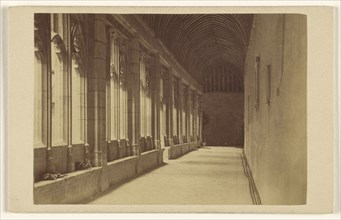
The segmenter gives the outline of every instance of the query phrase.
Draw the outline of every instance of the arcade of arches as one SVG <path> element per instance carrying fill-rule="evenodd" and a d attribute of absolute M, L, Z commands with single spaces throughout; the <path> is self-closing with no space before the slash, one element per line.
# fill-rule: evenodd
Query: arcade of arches
<path fill-rule="evenodd" d="M 168 160 L 181 160 L 180 156 L 212 146 L 223 148 L 238 147 L 245 166 L 249 173 L 250 187 L 258 198 L 252 200 L 256 204 L 279 204 L 304 204 L 306 200 L 306 61 L 306 17 L 302 15 L 200 14 L 143 14 L 137 15 L 99 14 L 34 14 L 35 55 L 34 176 L 35 203 L 77 203 L 128 179 L 161 166 Z"/>

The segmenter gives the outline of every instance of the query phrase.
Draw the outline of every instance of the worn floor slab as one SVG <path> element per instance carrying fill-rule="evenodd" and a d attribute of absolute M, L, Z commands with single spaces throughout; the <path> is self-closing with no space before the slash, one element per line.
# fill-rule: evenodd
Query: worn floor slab
<path fill-rule="evenodd" d="M 249 188 L 248 181 L 244 174 L 242 162 L 240 156 L 242 149 L 230 147 L 205 147 L 189 153 L 175 160 L 166 160 L 165 165 L 119 186 L 109 191 L 104 195 L 98 197 L 91 201 L 90 204 L 127 205 L 224 205 L 245 205 L 252 204 Z"/>

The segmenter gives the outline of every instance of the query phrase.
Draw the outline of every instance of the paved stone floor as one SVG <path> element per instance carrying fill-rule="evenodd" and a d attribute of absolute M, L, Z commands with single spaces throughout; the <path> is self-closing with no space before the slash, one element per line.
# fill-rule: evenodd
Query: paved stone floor
<path fill-rule="evenodd" d="M 165 161 L 165 165 L 158 168 L 125 183 L 106 192 L 105 194 L 93 199 L 89 204 L 136 205 L 214 205 L 242 205 L 252 204 L 252 200 L 250 194 L 248 180 L 244 174 L 242 162 L 240 156 L 242 149 L 231 147 L 205 147 L 189 153 L 175 160 L 169 160 Z"/>

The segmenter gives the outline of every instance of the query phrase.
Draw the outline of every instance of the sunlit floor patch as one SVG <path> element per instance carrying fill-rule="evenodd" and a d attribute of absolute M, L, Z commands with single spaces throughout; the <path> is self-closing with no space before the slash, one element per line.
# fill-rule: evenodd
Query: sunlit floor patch
<path fill-rule="evenodd" d="M 168 160 L 166 165 L 149 172 L 110 190 L 104 195 L 98 197 L 88 204 L 128 205 L 180 205 L 184 204 L 189 205 L 253 205 L 250 193 L 248 180 L 244 173 L 241 156 L 243 149 L 228 147 L 210 147 L 201 148 L 175 160 Z"/>

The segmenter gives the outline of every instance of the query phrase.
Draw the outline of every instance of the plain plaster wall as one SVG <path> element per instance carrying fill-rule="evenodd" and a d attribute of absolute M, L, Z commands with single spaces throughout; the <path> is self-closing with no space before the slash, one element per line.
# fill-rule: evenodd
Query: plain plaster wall
<path fill-rule="evenodd" d="M 205 137 L 206 145 L 215 146 L 244 146 L 244 137 L 243 106 L 244 100 L 243 93 L 234 93 L 214 92 L 209 93 L 204 93 L 203 95 L 202 106 L 204 114 L 206 115 L 207 123 L 203 125 L 203 132 Z"/>
<path fill-rule="evenodd" d="M 307 62 L 307 20 L 305 15 L 255 15 L 246 60 L 245 75 L 245 151 L 257 187 L 263 204 L 277 204 L 288 205 L 305 204 L 306 200 L 307 178 Z M 260 56 L 259 110 L 256 110 L 255 86 L 256 56 Z M 271 93 L 270 104 L 266 103 L 267 65 L 271 65 Z"/>

